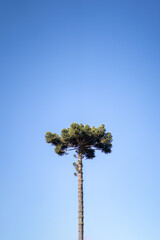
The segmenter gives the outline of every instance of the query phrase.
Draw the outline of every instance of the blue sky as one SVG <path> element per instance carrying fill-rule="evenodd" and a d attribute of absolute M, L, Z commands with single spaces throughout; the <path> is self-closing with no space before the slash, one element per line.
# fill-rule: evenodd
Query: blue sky
<path fill-rule="evenodd" d="M 74 159 L 72 154 L 62 157 L 56 156 L 53 147 L 45 143 L 44 133 L 48 131 L 60 133 L 61 129 L 69 127 L 72 122 L 76 122 L 98 127 L 103 123 L 113 136 L 113 151 L 109 156 L 97 152 L 95 160 L 84 160 L 84 180 L 85 240 L 160 240 L 160 174 L 159 150 L 160 114 L 160 26 L 160 2 L 155 0 L 149 1 L 136 0 L 124 1 L 101 1 L 77 0 L 72 1 L 26 0 L 1 0 L 0 7 L 0 42 L 1 50 L 0 58 L 1 98 L 1 131 L 0 190 L 1 194 L 0 201 L 0 239 L 7 240 L 63 240 L 77 240 L 78 233 L 77 186 L 77 178 L 73 176 L 74 169 L 72 165 Z"/>

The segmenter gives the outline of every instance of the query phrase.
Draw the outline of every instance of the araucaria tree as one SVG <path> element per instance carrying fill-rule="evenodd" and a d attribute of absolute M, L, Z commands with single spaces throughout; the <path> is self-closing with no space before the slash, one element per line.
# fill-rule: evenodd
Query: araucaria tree
<path fill-rule="evenodd" d="M 95 156 L 95 150 L 100 150 L 104 153 L 107 154 L 111 152 L 112 144 L 112 136 L 110 132 L 106 132 L 105 126 L 102 124 L 99 128 L 92 127 L 92 128 L 88 125 L 78 124 L 73 122 L 70 127 L 62 130 L 60 136 L 55 133 L 47 132 L 45 136 L 47 143 L 50 143 L 55 146 L 55 151 L 58 155 L 62 156 L 68 153 L 68 151 L 74 150 L 79 161 L 72 163 L 75 167 L 76 171 L 75 175 L 78 176 L 78 220 L 79 240 L 83 240 L 84 219 L 83 206 L 83 168 L 82 159 L 84 158 L 89 159 L 93 159 Z"/>

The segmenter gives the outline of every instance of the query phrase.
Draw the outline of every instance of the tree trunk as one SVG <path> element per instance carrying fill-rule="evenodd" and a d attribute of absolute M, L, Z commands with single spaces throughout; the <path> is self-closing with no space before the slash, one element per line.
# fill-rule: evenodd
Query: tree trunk
<path fill-rule="evenodd" d="M 77 239 L 82 240 L 83 240 L 83 227 L 84 223 L 83 222 L 84 217 L 83 214 L 83 169 L 82 160 L 82 156 L 83 155 L 79 154 L 78 159 L 78 224 L 79 238 Z"/>

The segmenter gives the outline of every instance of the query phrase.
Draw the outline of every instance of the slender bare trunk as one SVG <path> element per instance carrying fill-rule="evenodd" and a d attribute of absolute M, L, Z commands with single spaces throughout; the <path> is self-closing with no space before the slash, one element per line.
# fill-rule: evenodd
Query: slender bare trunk
<path fill-rule="evenodd" d="M 84 226 L 83 219 L 84 219 L 83 212 L 83 171 L 82 158 L 81 154 L 79 154 L 78 159 L 78 224 L 79 238 L 77 239 L 82 240 L 83 240 L 83 224 Z"/>

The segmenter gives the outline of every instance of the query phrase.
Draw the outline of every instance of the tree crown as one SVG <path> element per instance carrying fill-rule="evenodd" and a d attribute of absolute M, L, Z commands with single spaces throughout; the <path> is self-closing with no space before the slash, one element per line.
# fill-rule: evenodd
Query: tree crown
<path fill-rule="evenodd" d="M 55 152 L 59 155 L 61 156 L 68 153 L 66 151 L 75 150 L 77 154 L 80 154 L 87 159 L 93 159 L 95 156 L 95 150 L 100 150 L 106 154 L 111 152 L 112 144 L 112 136 L 110 132 L 106 132 L 106 130 L 104 124 L 97 128 L 86 125 L 76 123 L 72 123 L 70 127 L 66 129 L 62 129 L 60 137 L 59 135 L 55 133 L 47 132 L 45 136 L 47 144 L 48 143 L 50 143 L 55 146 Z"/>

